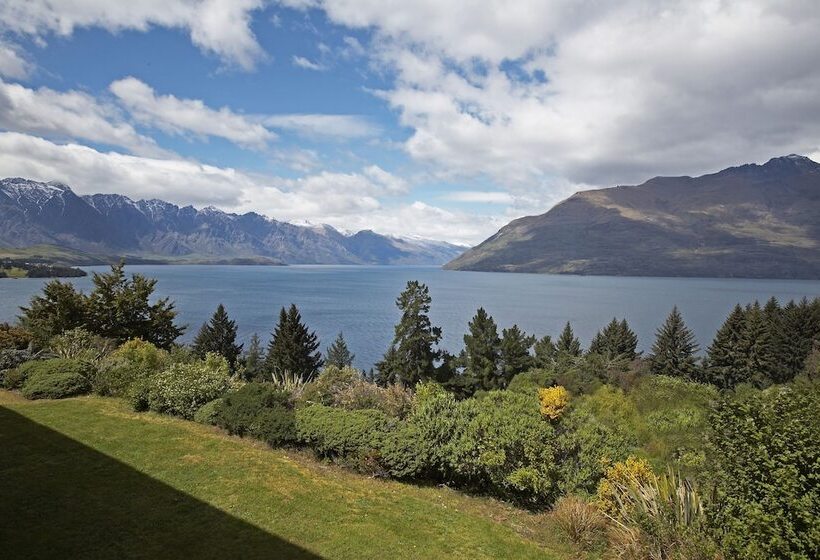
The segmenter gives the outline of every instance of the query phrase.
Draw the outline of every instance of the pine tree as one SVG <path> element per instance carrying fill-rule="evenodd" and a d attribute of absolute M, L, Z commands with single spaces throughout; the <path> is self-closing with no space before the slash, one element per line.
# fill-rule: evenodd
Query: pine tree
<path fill-rule="evenodd" d="M 292 304 L 288 310 L 283 307 L 280 312 L 279 322 L 272 334 L 265 361 L 265 368 L 269 374 L 289 374 L 306 381 L 310 381 L 314 379 L 323 363 L 321 353 L 317 352 L 320 345 L 316 333 L 312 332 L 303 324 L 301 316 L 296 306 Z"/>
<path fill-rule="evenodd" d="M 405 386 L 412 387 L 421 380 L 435 379 L 437 375 L 436 361 L 441 359 L 442 353 L 436 348 L 442 337 L 441 329 L 432 325 L 429 316 L 431 300 L 428 287 L 417 281 L 409 281 L 405 289 L 396 300 L 396 305 L 402 311 L 402 316 L 395 328 L 394 338 L 390 348 L 381 362 L 376 364 L 379 374 L 378 378 L 380 383 L 399 382 Z"/>
<path fill-rule="evenodd" d="M 620 359 L 633 360 L 637 355 L 637 346 L 638 340 L 636 335 L 630 328 L 625 319 L 619 322 L 614 317 L 611 322 L 602 330 L 597 333 L 590 344 L 589 353 L 601 355 L 609 360 Z"/>
<path fill-rule="evenodd" d="M 468 333 L 463 336 L 464 350 L 460 360 L 464 367 L 464 375 L 467 380 L 471 380 L 479 388 L 488 389 L 496 387 L 502 382 L 499 376 L 499 365 L 501 340 L 499 337 L 496 323 L 486 312 L 483 308 L 479 308 L 474 316 L 468 324 Z"/>
<path fill-rule="evenodd" d="M 582 352 L 581 347 L 580 340 L 575 336 L 573 331 L 569 322 L 568 321 L 556 343 L 556 351 L 559 358 L 573 358 L 580 357 Z"/>
<path fill-rule="evenodd" d="M 745 359 L 741 352 L 740 341 L 745 330 L 746 314 L 744 310 L 740 305 L 736 305 L 723 324 L 718 330 L 712 343 L 708 348 L 706 362 L 702 374 L 702 380 L 723 389 L 733 389 L 737 384 L 747 381 L 744 371 Z"/>
<path fill-rule="evenodd" d="M 785 339 L 785 334 L 783 315 L 783 311 L 777 299 L 773 295 L 767 302 L 763 308 L 763 316 L 772 339 L 771 355 L 771 360 L 774 364 L 771 381 L 774 383 L 784 383 L 790 379 L 786 364 L 786 358 L 785 354 L 787 346 L 787 342 Z"/>
<path fill-rule="evenodd" d="M 554 343 L 549 335 L 546 335 L 535 342 L 534 349 L 534 366 L 538 368 L 550 368 L 555 364 L 557 351 Z"/>
<path fill-rule="evenodd" d="M 650 360 L 650 369 L 652 373 L 694 379 L 697 374 L 697 366 L 695 356 L 698 348 L 694 335 L 685 324 L 677 307 L 675 305 L 662 327 L 658 329 Z"/>
<path fill-rule="evenodd" d="M 777 361 L 773 351 L 774 341 L 769 325 L 758 302 L 747 307 L 745 325 L 739 343 L 740 352 L 744 359 L 743 380 L 754 383 L 757 387 L 764 387 L 770 385 L 776 376 Z"/>
<path fill-rule="evenodd" d="M 261 347 L 261 342 L 258 335 L 254 333 L 250 340 L 249 346 L 243 358 L 243 362 L 242 377 L 247 381 L 261 381 L 264 377 L 264 364 L 265 360 L 264 353 Z"/>
<path fill-rule="evenodd" d="M 231 369 L 235 368 L 237 360 L 242 350 L 242 345 L 236 343 L 237 327 L 236 322 L 230 319 L 224 306 L 220 303 L 209 322 L 202 325 L 193 343 L 193 350 L 196 355 L 203 359 L 207 353 L 216 353 L 222 355 L 227 361 Z"/>
<path fill-rule="evenodd" d="M 530 353 L 530 349 L 535 342 L 535 337 L 526 335 L 517 325 L 513 325 L 510 329 L 503 329 L 500 347 L 501 369 L 501 375 L 500 384 L 493 388 L 503 388 L 507 386 L 514 376 L 532 368 L 533 364 L 533 357 Z"/>
<path fill-rule="evenodd" d="M 351 353 L 344 338 L 343 333 L 340 331 L 337 337 L 327 350 L 326 354 L 325 363 L 326 366 L 334 366 L 340 368 L 353 366 L 352 365 L 355 355 Z"/>

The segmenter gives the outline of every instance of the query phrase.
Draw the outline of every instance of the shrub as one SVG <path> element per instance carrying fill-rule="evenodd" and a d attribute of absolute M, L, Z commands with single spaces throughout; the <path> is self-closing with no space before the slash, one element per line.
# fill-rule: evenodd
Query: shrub
<path fill-rule="evenodd" d="M 538 390 L 538 395 L 540 406 L 540 411 L 541 415 L 551 420 L 557 420 L 569 403 L 569 393 L 564 387 L 560 386 L 546 388 L 542 388 Z"/>
<path fill-rule="evenodd" d="M 606 525 L 606 520 L 599 510 L 595 505 L 580 497 L 572 495 L 568 495 L 559 499 L 551 512 L 551 517 L 573 543 L 585 550 L 594 549 L 604 541 Z"/>
<path fill-rule="evenodd" d="M 348 387 L 361 378 L 361 373 L 353 367 L 345 367 L 329 366 L 324 368 L 314 380 L 306 385 L 301 397 L 304 402 L 315 404 L 322 404 L 327 406 L 331 406 L 335 404 L 335 397 L 339 392 Z"/>
<path fill-rule="evenodd" d="M 597 493 L 599 506 L 605 514 L 611 516 L 616 515 L 625 499 L 624 494 L 629 492 L 635 486 L 655 481 L 655 476 L 649 463 L 644 459 L 631 456 L 624 461 L 616 463 L 607 469 L 604 477 L 600 482 Z M 620 515 L 625 515 L 622 510 Z"/>
<path fill-rule="evenodd" d="M 360 371 L 350 367 L 327 366 L 315 380 L 306 384 L 299 398 L 301 402 L 344 408 L 348 410 L 357 410 L 372 409 L 381 411 L 389 416 L 403 418 L 410 412 L 413 397 L 412 392 L 398 385 L 389 385 L 385 387 L 380 387 L 363 379 Z"/>
<path fill-rule="evenodd" d="M 6 387 L 6 374 L 24 363 L 33 359 L 32 353 L 27 350 L 19 350 L 11 348 L 0 350 L 0 386 Z M 17 381 L 14 382 L 16 385 Z"/>
<path fill-rule="evenodd" d="M 51 339 L 50 344 L 50 350 L 60 358 L 86 361 L 94 363 L 98 362 L 107 354 L 112 350 L 112 342 L 78 327 L 67 331 Z"/>
<path fill-rule="evenodd" d="M 11 325 L 8 323 L 0 323 L 0 351 L 7 350 L 24 350 L 33 342 L 34 338 L 31 332 L 24 328 Z"/>
<path fill-rule="evenodd" d="M 816 558 L 820 557 L 820 443 L 820 387 L 816 384 L 803 384 L 792 387 L 776 387 L 763 391 L 751 391 L 743 395 L 727 396 L 717 406 L 710 419 L 709 453 L 716 489 L 715 505 L 710 509 L 711 522 L 722 534 L 722 545 L 728 557 L 749 559 L 768 558 Z"/>
<path fill-rule="evenodd" d="M 531 394 L 535 394 L 540 388 L 553 386 L 556 375 L 554 371 L 550 369 L 533 369 L 526 372 L 520 373 L 513 377 L 508 386 L 507 389 L 514 392 L 519 392 Z"/>
<path fill-rule="evenodd" d="M 266 442 L 273 447 L 295 442 L 297 438 L 296 423 L 296 417 L 293 411 L 282 406 L 275 406 L 270 408 L 265 408 L 259 411 L 254 417 L 248 428 L 248 433 L 254 437 Z"/>
<path fill-rule="evenodd" d="M 94 368 L 90 364 L 78 361 L 56 358 L 57 359 L 27 361 L 13 370 L 7 371 L 5 377 L 6 388 L 11 389 L 21 389 L 25 385 L 29 378 L 35 375 L 49 375 L 61 373 L 68 373 L 80 375 L 87 380 L 94 376 Z"/>
<path fill-rule="evenodd" d="M 73 372 L 61 372 L 45 374 L 38 372 L 30 376 L 23 385 L 22 394 L 26 399 L 60 399 L 88 393 L 92 387 L 86 376 Z"/>
<path fill-rule="evenodd" d="M 237 390 L 229 393 L 222 399 L 216 411 L 216 424 L 232 434 L 242 436 L 247 434 L 256 417 L 263 409 L 274 408 L 289 408 L 289 394 L 269 383 L 248 383 Z"/>
<path fill-rule="evenodd" d="M 167 352 L 158 348 L 150 342 L 146 342 L 139 339 L 132 339 L 123 344 L 104 359 L 100 365 L 98 374 L 94 380 L 94 389 L 97 394 L 119 396 L 127 395 L 132 384 L 140 379 L 147 378 L 165 369 L 170 364 L 170 356 Z"/>
<path fill-rule="evenodd" d="M 365 471 L 372 460 L 378 458 L 386 435 L 394 425 L 393 421 L 382 412 L 374 410 L 346 410 L 317 404 L 304 407 L 296 411 L 297 440 L 309 446 L 321 457 L 333 459 Z"/>
<path fill-rule="evenodd" d="M 198 423 L 213 426 L 217 425 L 218 417 L 218 411 L 223 399 L 219 398 L 206 403 L 199 408 L 194 415 L 193 420 Z"/>
<path fill-rule="evenodd" d="M 152 411 L 177 415 L 187 419 L 192 419 L 194 414 L 202 405 L 223 395 L 230 387 L 230 376 L 228 364 L 223 357 L 209 353 L 204 360 L 190 364 L 173 364 L 164 371 L 148 379 L 147 384 L 147 394 L 148 406 Z"/>

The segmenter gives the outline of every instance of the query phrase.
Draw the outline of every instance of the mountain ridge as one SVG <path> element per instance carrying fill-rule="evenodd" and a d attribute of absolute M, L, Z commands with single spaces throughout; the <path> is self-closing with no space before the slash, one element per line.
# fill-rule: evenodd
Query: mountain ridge
<path fill-rule="evenodd" d="M 655 177 L 639 185 L 626 185 L 578 192 L 543 214 L 515 219 L 488 239 L 445 265 L 446 269 L 602 275 L 782 278 L 820 278 L 820 164 L 806 157 L 793 154 L 771 159 L 764 164 L 744 164 L 702 176 Z"/>
<path fill-rule="evenodd" d="M 463 247 L 437 241 L 421 242 L 388 236 L 366 230 L 347 235 L 326 224 L 316 227 L 301 226 L 275 220 L 254 212 L 240 214 L 225 212 L 211 206 L 196 210 L 192 205 L 181 206 L 159 199 L 135 200 L 120 194 L 77 195 L 69 186 L 54 182 L 45 183 L 17 177 L 0 180 L 0 247 L 13 248 L 42 245 L 62 247 L 92 254 L 132 255 L 140 258 L 206 261 L 261 258 L 284 264 L 442 264 L 463 251 Z"/>

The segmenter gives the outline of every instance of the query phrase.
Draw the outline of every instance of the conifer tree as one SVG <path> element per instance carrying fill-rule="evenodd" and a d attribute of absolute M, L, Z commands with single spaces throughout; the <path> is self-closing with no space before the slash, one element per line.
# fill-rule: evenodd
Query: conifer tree
<path fill-rule="evenodd" d="M 203 359 L 207 353 L 217 353 L 224 357 L 233 371 L 243 346 L 236 343 L 237 327 L 236 322 L 230 319 L 224 306 L 220 303 L 209 322 L 202 325 L 193 343 L 193 350 L 196 355 Z"/>
<path fill-rule="evenodd" d="M 561 334 L 556 342 L 556 352 L 559 358 L 573 358 L 580 357 L 582 352 L 581 347 L 580 340 L 575 336 L 573 331 L 569 322 L 567 322 Z"/>
<path fill-rule="evenodd" d="M 652 373 L 694 379 L 697 374 L 697 365 L 695 357 L 698 348 L 694 335 L 685 324 L 676 305 L 667 318 L 663 326 L 658 329 L 650 360 L 650 369 Z"/>
<path fill-rule="evenodd" d="M 758 302 L 747 307 L 745 325 L 739 343 L 739 349 L 743 359 L 742 381 L 752 382 L 760 388 L 772 384 L 776 378 L 777 361 L 774 351 L 774 340 L 770 327 Z"/>
<path fill-rule="evenodd" d="M 351 353 L 344 338 L 343 333 L 339 332 L 338 336 L 328 348 L 326 353 L 325 364 L 327 366 L 334 366 L 340 368 L 348 367 L 352 366 L 355 355 Z"/>
<path fill-rule="evenodd" d="M 534 367 L 541 368 L 549 368 L 554 365 L 556 358 L 556 348 L 550 335 L 546 335 L 534 343 Z"/>
<path fill-rule="evenodd" d="M 403 314 L 395 329 L 394 338 L 390 348 L 381 362 L 375 364 L 379 372 L 378 379 L 381 384 L 397 382 L 409 387 L 415 386 L 419 381 L 437 378 L 436 361 L 441 359 L 443 353 L 436 347 L 442 338 L 441 328 L 432 325 L 429 316 L 431 300 L 428 287 L 417 281 L 409 281 L 405 289 L 396 300 L 396 304 Z"/>
<path fill-rule="evenodd" d="M 464 369 L 464 376 L 479 388 L 488 389 L 496 387 L 500 384 L 499 373 L 499 365 L 501 340 L 498 334 L 497 325 L 493 319 L 483 308 L 479 308 L 474 316 L 468 324 L 468 333 L 463 336 L 464 349 L 461 359 Z"/>
<path fill-rule="evenodd" d="M 533 357 L 529 351 L 535 342 L 535 336 L 529 336 L 516 325 L 508 329 L 503 329 L 500 346 L 501 370 L 501 375 L 500 384 L 493 388 L 503 388 L 507 386 L 514 376 L 530 369 L 533 365 Z"/>
<path fill-rule="evenodd" d="M 745 358 L 741 352 L 740 342 L 745 329 L 746 314 L 743 308 L 738 304 L 733 309 L 723 324 L 718 330 L 712 343 L 708 348 L 706 362 L 702 374 L 702 380 L 723 389 L 731 389 L 741 382 L 748 381 L 744 376 Z"/>
<path fill-rule="evenodd" d="M 614 317 L 611 322 L 602 330 L 597 333 L 590 344 L 589 353 L 600 355 L 610 360 L 617 359 L 622 359 L 633 360 L 637 355 L 637 345 L 638 341 L 637 336 L 631 329 L 625 319 L 619 322 Z"/>
<path fill-rule="evenodd" d="M 272 334 L 265 361 L 265 368 L 268 373 L 280 375 L 289 374 L 306 381 L 310 381 L 314 379 L 323 363 L 321 353 L 317 351 L 320 345 L 316 333 L 310 331 L 304 323 L 296 306 L 292 304 L 288 310 L 283 307 L 280 312 L 279 322 Z"/>
<path fill-rule="evenodd" d="M 254 333 L 251 338 L 248 348 L 243 358 L 243 362 L 242 377 L 247 381 L 257 381 L 263 379 L 264 375 L 264 366 L 265 358 L 260 339 L 258 335 Z"/>

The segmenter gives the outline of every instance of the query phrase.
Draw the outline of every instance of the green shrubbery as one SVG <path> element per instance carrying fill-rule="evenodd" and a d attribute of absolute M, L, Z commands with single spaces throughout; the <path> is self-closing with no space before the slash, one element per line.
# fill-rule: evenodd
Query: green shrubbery
<path fill-rule="evenodd" d="M 148 342 L 137 339 L 133 339 L 126 342 L 106 357 L 99 366 L 99 371 L 94 380 L 94 391 L 100 395 L 123 396 L 128 394 L 131 387 L 137 381 L 146 379 L 158 373 L 167 367 L 171 362 L 169 353 Z"/>
<path fill-rule="evenodd" d="M 274 446 L 292 442 L 295 437 L 295 418 L 291 408 L 289 394 L 268 383 L 249 383 L 220 399 L 214 410 L 214 424 L 225 429 L 230 433 L 241 436 L 249 435 L 265 441 Z"/>
<path fill-rule="evenodd" d="M 363 379 L 360 371 L 348 366 L 340 368 L 336 366 L 330 366 L 325 368 L 315 380 L 305 385 L 299 399 L 301 402 L 333 406 L 350 410 L 363 410 L 368 409 L 379 410 L 391 417 L 404 417 L 409 413 L 412 401 L 412 392 L 398 385 L 393 384 L 386 387 L 380 387 Z"/>
<path fill-rule="evenodd" d="M 23 396 L 29 399 L 42 399 L 47 398 L 58 399 L 88 393 L 91 387 L 89 379 L 93 376 L 94 367 L 85 362 L 58 358 L 49 360 L 26 362 L 16 369 L 14 384 L 22 389 Z"/>
<path fill-rule="evenodd" d="M 173 364 L 162 372 L 146 379 L 136 388 L 137 408 L 142 408 L 142 397 L 146 397 L 149 410 L 176 415 L 190 420 L 202 405 L 223 395 L 230 387 L 229 367 L 225 359 L 209 353 L 204 360 L 190 364 Z"/>

